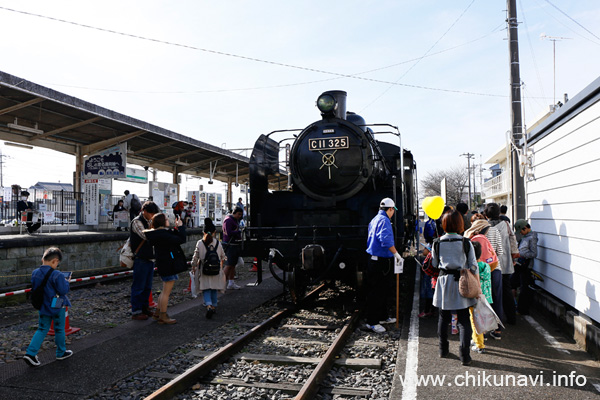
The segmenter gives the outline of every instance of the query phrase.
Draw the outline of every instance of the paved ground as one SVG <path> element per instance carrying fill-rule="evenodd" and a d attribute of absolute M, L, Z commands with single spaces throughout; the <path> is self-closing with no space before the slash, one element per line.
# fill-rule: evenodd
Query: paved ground
<path fill-rule="evenodd" d="M 458 357 L 458 335 L 450 335 L 450 357 L 441 360 L 438 355 L 437 318 L 421 319 L 415 316 L 420 312 L 413 308 L 411 318 L 406 320 L 402 343 L 399 352 L 396 381 L 390 399 L 432 399 L 436 398 L 453 399 L 506 399 L 600 399 L 600 364 L 563 335 L 558 329 L 534 311 L 531 316 L 517 318 L 517 324 L 507 326 L 500 341 L 490 339 L 486 341 L 486 354 L 471 354 L 473 359 L 471 366 L 462 366 Z M 400 376 L 404 379 L 412 377 L 412 381 L 402 383 Z M 433 384 L 433 378 L 438 379 L 437 384 Z M 417 290 L 416 303 L 419 299 Z M 428 375 L 430 380 L 425 384 Z M 421 384 L 416 383 L 421 378 Z"/>
<path fill-rule="evenodd" d="M 69 347 L 76 353 L 69 360 L 55 361 L 55 349 L 38 354 L 43 366 L 36 368 L 29 367 L 23 362 L 8 363 L 0 366 L 0 399 L 80 399 L 99 391 L 116 381 L 144 367 L 152 361 L 197 338 L 221 325 L 234 319 L 281 293 L 282 287 L 270 274 L 265 274 L 264 282 L 259 287 L 246 287 L 238 291 L 228 291 L 219 298 L 219 317 L 211 320 L 205 320 L 201 297 L 190 300 L 169 308 L 169 315 L 178 320 L 177 324 L 171 326 L 159 325 L 151 319 L 147 321 L 131 321 L 125 324 L 99 333 L 75 342 Z M 243 283 L 255 282 L 254 277 Z"/>

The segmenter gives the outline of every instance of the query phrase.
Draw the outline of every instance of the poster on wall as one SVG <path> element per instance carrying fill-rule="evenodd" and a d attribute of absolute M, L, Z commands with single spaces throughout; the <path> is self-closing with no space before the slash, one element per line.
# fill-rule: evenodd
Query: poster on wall
<path fill-rule="evenodd" d="M 165 201 L 164 192 L 158 189 L 153 189 L 151 193 L 152 198 L 156 205 L 163 211 L 165 210 Z"/>
<path fill-rule="evenodd" d="M 127 143 L 122 143 L 118 145 L 113 146 L 93 155 L 88 156 L 84 161 L 84 179 L 101 179 L 126 178 L 126 165 Z"/>
<path fill-rule="evenodd" d="M 193 226 L 197 227 L 201 225 L 200 224 L 201 218 L 204 219 L 199 214 L 199 199 L 200 193 L 197 191 L 188 191 L 187 197 L 188 201 L 188 206 L 192 205 L 191 206 L 191 210 L 193 222 Z"/>
<path fill-rule="evenodd" d="M 84 185 L 83 189 L 84 223 L 86 225 L 98 225 L 100 204 L 99 203 L 99 192 L 98 179 L 84 179 Z"/>
<path fill-rule="evenodd" d="M 98 187 L 100 199 L 100 216 L 109 216 L 114 206 L 111 202 L 112 198 L 112 179 L 98 179 Z"/>
<path fill-rule="evenodd" d="M 223 217 L 223 210 L 222 205 L 223 207 L 222 200 L 222 194 L 219 193 L 215 195 L 215 214 L 214 212 L 215 218 L 215 225 L 218 226 L 222 225 Z"/>
<path fill-rule="evenodd" d="M 130 216 L 128 211 L 118 211 L 120 212 L 115 212 L 113 215 L 113 226 L 122 228 L 126 228 L 129 226 L 130 220 L 129 218 Z"/>

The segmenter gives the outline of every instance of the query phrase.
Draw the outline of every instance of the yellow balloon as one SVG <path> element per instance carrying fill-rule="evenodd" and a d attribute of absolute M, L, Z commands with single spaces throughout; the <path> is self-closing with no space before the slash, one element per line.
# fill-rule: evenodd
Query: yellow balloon
<path fill-rule="evenodd" d="M 435 220 L 439 218 L 442 214 L 445 205 L 442 197 L 438 196 L 425 197 L 422 203 L 422 207 L 424 211 L 428 216 L 430 218 Z"/>

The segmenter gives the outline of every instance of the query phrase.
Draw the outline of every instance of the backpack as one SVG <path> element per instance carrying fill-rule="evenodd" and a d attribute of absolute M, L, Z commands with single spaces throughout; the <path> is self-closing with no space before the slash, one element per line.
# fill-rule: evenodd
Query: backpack
<path fill-rule="evenodd" d="M 482 234 L 477 234 L 472 237 L 471 240 L 480 243 L 481 247 L 481 253 L 480 260 L 490 265 L 490 271 L 493 271 L 498 265 L 498 258 L 496 253 L 487 237 Z"/>
<path fill-rule="evenodd" d="M 130 206 L 131 210 L 137 214 L 138 213 L 141 211 L 141 203 L 139 199 L 136 195 L 133 195 L 131 200 L 130 202 Z"/>
<path fill-rule="evenodd" d="M 40 310 L 43 304 L 44 298 L 44 290 L 48 280 L 54 269 L 51 268 L 46 274 L 42 283 L 36 289 L 32 291 L 31 298 L 31 303 L 35 309 Z"/>
<path fill-rule="evenodd" d="M 457 241 L 462 240 L 464 253 L 468 261 L 468 256 L 470 248 L 470 241 L 469 239 L 464 237 L 459 237 L 461 238 L 452 238 L 445 240 L 442 241 L 447 242 L 453 242 Z M 439 265 L 440 260 L 439 257 L 440 255 L 439 250 L 440 238 L 436 238 L 433 243 L 433 248 L 435 251 L 437 259 Z"/>
<path fill-rule="evenodd" d="M 202 268 L 202 273 L 205 275 L 218 275 L 220 271 L 220 265 L 221 263 L 217 251 L 219 244 L 218 239 L 217 242 L 213 249 L 209 248 L 203 240 L 202 242 L 206 249 L 206 253 Z"/>
<path fill-rule="evenodd" d="M 427 243 L 432 243 L 433 239 L 437 237 L 437 233 L 436 224 L 435 220 L 431 219 L 430 219 L 425 223 L 423 233 L 424 238 Z"/>

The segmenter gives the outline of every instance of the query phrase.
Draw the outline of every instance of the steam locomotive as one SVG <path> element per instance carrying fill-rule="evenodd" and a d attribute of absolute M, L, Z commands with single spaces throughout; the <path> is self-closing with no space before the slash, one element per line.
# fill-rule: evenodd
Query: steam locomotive
<path fill-rule="evenodd" d="M 386 124 L 367 125 L 362 117 L 346 110 L 346 91 L 326 91 L 317 98 L 317 106 L 321 113 L 322 119 L 311 124 L 292 137 L 276 141 L 271 136 L 294 131 L 275 131 L 259 137 L 254 146 L 249 165 L 250 203 L 250 215 L 244 243 L 245 253 L 267 261 L 272 274 L 287 287 L 294 302 L 302 296 L 307 286 L 322 280 L 339 280 L 359 290 L 362 286 L 367 260 L 366 245 L 369 222 L 378 210 L 380 201 L 387 197 L 394 199 L 398 210 L 393 219 L 397 250 L 406 249 L 415 238 L 415 225 L 417 217 L 416 178 L 416 164 L 410 151 L 401 149 L 399 132 L 396 127 Z M 398 145 L 376 140 L 377 134 L 386 134 L 398 140 Z M 275 274 L 275 266 L 283 270 L 283 280 Z M 280 154 L 285 154 L 285 163 L 280 163 Z"/>

